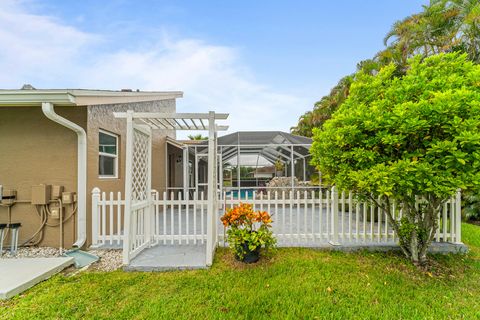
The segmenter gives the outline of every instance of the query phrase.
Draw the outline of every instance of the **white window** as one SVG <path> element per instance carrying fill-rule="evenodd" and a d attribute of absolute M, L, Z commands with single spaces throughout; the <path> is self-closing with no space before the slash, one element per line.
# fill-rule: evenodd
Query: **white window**
<path fill-rule="evenodd" d="M 99 131 L 99 178 L 118 178 L 118 136 L 104 131 Z"/>

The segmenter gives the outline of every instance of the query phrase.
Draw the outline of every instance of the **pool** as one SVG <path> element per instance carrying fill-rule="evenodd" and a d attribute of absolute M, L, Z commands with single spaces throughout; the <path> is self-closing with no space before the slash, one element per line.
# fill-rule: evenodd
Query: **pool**
<path fill-rule="evenodd" d="M 241 189 L 240 192 L 240 199 L 253 199 L 253 192 L 256 190 L 254 189 Z M 226 192 L 226 197 L 229 198 L 230 198 L 232 195 L 234 199 L 238 199 L 239 194 L 239 190 L 234 190 Z"/>

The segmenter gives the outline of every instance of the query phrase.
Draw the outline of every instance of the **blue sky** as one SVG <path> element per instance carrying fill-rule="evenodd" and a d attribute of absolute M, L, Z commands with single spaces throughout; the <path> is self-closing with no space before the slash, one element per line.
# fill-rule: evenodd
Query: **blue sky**
<path fill-rule="evenodd" d="M 39 88 L 56 87 L 80 87 L 105 89 L 136 88 L 147 90 L 183 90 L 186 96 L 178 102 L 178 111 L 206 111 L 210 109 L 230 112 L 232 130 L 288 130 L 302 113 L 312 108 L 313 103 L 330 90 L 341 77 L 354 71 L 357 62 L 370 57 L 383 48 L 383 37 L 395 21 L 420 10 L 427 1 L 406 0 L 276 1 L 94 1 L 43 1 L 27 0 L 23 1 L 3 0 L 0 5 L 0 68 L 4 71 L 0 78 L 0 87 L 15 88 L 27 82 Z"/>

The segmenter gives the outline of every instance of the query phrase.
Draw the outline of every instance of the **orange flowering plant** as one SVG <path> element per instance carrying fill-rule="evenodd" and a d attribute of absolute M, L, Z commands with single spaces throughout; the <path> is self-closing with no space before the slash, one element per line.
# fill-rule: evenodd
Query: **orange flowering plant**
<path fill-rule="evenodd" d="M 245 262 L 256 262 L 259 257 L 259 251 L 262 247 L 266 249 L 272 248 L 276 245 L 276 241 L 271 230 L 271 226 L 272 220 L 270 214 L 264 211 L 254 211 L 252 204 L 240 203 L 239 205 L 227 210 L 221 218 L 222 223 L 227 229 L 227 240 L 230 246 L 235 253 L 236 258 Z"/>

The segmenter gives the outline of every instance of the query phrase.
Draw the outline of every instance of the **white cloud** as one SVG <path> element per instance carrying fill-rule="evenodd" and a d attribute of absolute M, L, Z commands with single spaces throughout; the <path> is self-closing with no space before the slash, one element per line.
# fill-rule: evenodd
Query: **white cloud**
<path fill-rule="evenodd" d="M 53 18 L 30 13 L 18 2 L 4 1 L 0 5 L 0 87 L 18 87 L 27 82 L 37 87 L 65 87 L 72 86 L 89 88 L 112 89 L 128 88 L 146 90 L 183 90 L 186 97 L 179 100 L 177 109 L 182 112 L 202 112 L 210 110 L 231 113 L 228 123 L 231 127 L 230 131 L 245 130 L 288 130 L 290 126 L 295 124 L 299 115 L 297 110 L 303 110 L 308 103 L 304 98 L 278 91 L 256 81 L 251 70 L 243 63 L 236 48 L 209 44 L 197 39 L 171 39 L 165 35 L 156 43 L 147 48 L 109 52 L 99 51 L 98 40 L 109 36 L 86 33 Z"/>
<path fill-rule="evenodd" d="M 17 87 L 25 82 L 34 81 L 40 85 L 49 85 L 60 82 L 64 77 L 72 75 L 72 71 L 80 67 L 76 64 L 84 48 L 95 43 L 97 36 L 86 33 L 61 23 L 51 17 L 32 14 L 27 12 L 19 1 L 2 0 L 0 8 L 0 83 L 2 87 L 12 88 Z"/>

